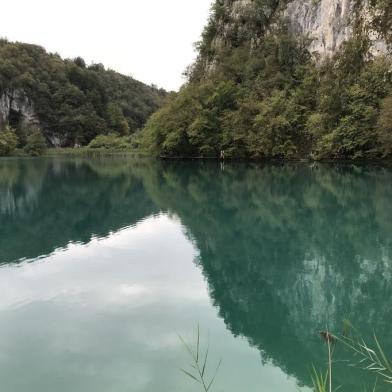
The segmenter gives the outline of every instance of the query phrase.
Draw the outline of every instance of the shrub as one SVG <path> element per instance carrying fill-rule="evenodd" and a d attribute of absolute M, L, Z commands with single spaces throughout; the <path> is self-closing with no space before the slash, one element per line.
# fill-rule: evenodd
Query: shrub
<path fill-rule="evenodd" d="M 38 127 L 35 127 L 30 130 L 31 133 L 27 136 L 27 140 L 26 145 L 23 150 L 29 155 L 34 156 L 40 156 L 44 154 L 46 150 L 46 141 L 41 131 Z"/>
<path fill-rule="evenodd" d="M 18 138 L 15 132 L 10 126 L 6 126 L 4 130 L 0 130 L 0 156 L 8 156 L 12 154 L 15 150 L 18 145 Z"/>
<path fill-rule="evenodd" d="M 92 140 L 87 147 L 92 148 L 96 148 L 116 150 L 124 150 L 129 148 L 130 147 L 128 143 L 127 138 L 123 137 L 120 137 L 115 134 L 111 134 L 107 135 L 99 135 Z"/>
<path fill-rule="evenodd" d="M 378 129 L 378 135 L 379 143 L 381 147 L 382 153 L 384 157 L 390 157 L 392 154 L 392 96 L 389 96 L 382 101 L 381 110 L 377 125 Z"/>

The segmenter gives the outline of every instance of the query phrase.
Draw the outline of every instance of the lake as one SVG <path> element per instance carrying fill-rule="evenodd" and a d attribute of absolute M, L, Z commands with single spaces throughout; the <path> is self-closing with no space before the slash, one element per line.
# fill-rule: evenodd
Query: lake
<path fill-rule="evenodd" d="M 341 165 L 302 164 L 272 165 L 208 162 L 164 162 L 112 158 L 90 159 L 0 159 L 0 385 L 3 392 L 133 392 L 199 391 L 199 386 L 178 369 L 188 369 L 189 358 L 178 336 L 194 342 L 200 325 L 200 343 L 203 349 L 210 343 L 208 374 L 212 374 L 219 359 L 223 359 L 212 391 L 260 391 L 271 392 L 310 391 L 312 365 L 323 367 L 326 361 L 326 347 L 318 333 L 328 328 L 338 334 L 343 332 L 344 320 L 348 320 L 368 339 L 375 330 L 387 352 L 392 352 L 392 172 L 388 167 Z M 357 391 L 375 381 L 367 372 L 349 367 L 357 360 L 337 344 L 335 348 L 334 380 L 345 391 Z"/>

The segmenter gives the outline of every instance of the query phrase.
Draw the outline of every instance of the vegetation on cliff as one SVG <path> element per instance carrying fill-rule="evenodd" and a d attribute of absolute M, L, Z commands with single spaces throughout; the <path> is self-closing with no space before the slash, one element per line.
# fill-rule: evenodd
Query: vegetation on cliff
<path fill-rule="evenodd" d="M 145 129 L 144 142 L 155 154 L 171 157 L 176 156 L 204 156 L 219 157 L 224 150 L 225 157 L 269 159 L 323 158 L 346 159 L 376 159 L 390 157 L 392 153 L 392 128 L 390 120 L 392 116 L 392 59 L 388 56 L 372 57 L 367 21 L 360 17 L 361 13 L 359 8 L 352 38 L 332 57 L 320 63 L 308 51 L 309 38 L 292 34 L 282 14 L 287 1 L 267 0 L 255 0 L 245 11 L 235 14 L 230 6 L 233 2 L 216 1 L 201 42 L 197 44 L 199 55 L 197 60 L 187 73 L 188 81 L 176 96 L 170 98 L 161 110 L 152 116 Z M 391 38 L 390 17 L 391 8 L 388 1 L 374 0 L 372 4 L 372 28 L 389 43 Z"/>
<path fill-rule="evenodd" d="M 71 60 L 63 60 L 59 55 L 47 53 L 44 49 L 38 46 L 19 43 L 12 43 L 2 39 L 0 43 L 0 98 L 4 94 L 14 94 L 23 95 L 32 103 L 36 117 L 48 141 L 56 138 L 62 146 L 86 145 L 98 135 L 116 133 L 122 136 L 129 135 L 142 127 L 150 115 L 161 105 L 165 92 L 149 86 L 114 71 L 105 69 L 102 64 L 94 64 L 87 66 L 82 58 Z M 19 139 L 19 147 L 26 145 L 29 132 L 26 128 L 21 113 L 11 110 L 8 121 L 15 130 Z"/>
<path fill-rule="evenodd" d="M 18 144 L 18 137 L 17 137 L 15 132 L 11 127 L 7 126 L 2 130 L 1 129 L 0 138 L 0 156 L 6 156 L 12 154 L 15 150 Z"/>

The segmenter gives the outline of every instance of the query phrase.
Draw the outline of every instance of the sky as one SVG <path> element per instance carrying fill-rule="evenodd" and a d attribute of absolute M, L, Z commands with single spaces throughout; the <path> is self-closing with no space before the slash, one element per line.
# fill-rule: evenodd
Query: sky
<path fill-rule="evenodd" d="M 10 40 L 37 44 L 44 47 L 50 52 L 55 52 L 66 58 L 83 57 L 87 63 L 95 62 L 149 84 L 155 84 L 168 90 L 177 90 L 184 81 L 182 74 L 186 67 L 193 62 L 196 55 L 193 44 L 198 40 L 207 21 L 212 0 L 33 0 L 14 0 L 2 2 L 1 11 L 3 16 L 0 28 L 0 36 Z"/>

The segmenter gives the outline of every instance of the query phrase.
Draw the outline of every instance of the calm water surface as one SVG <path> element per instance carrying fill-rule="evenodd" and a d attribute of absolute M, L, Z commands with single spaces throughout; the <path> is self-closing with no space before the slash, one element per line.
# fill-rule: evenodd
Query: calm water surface
<path fill-rule="evenodd" d="M 90 160 L 40 159 L 0 160 L 0 390 L 6 392 L 150 392 L 197 391 L 198 387 L 179 372 L 178 367 L 186 367 L 189 360 L 176 334 L 193 339 L 199 322 L 202 330 L 202 343 L 211 342 L 211 370 L 215 361 L 223 360 L 214 391 L 249 391 L 282 392 L 309 391 L 310 365 L 324 366 L 325 348 L 317 333 L 327 327 L 338 332 L 342 330 L 342 320 L 347 318 L 368 337 L 375 329 L 388 351 L 392 353 L 392 170 L 379 167 L 288 165 L 284 166 L 206 163 L 167 163 L 113 159 Z M 348 354 L 336 346 L 335 385 L 343 385 L 342 391 L 357 391 L 374 381 L 362 372 L 347 367 Z"/>

